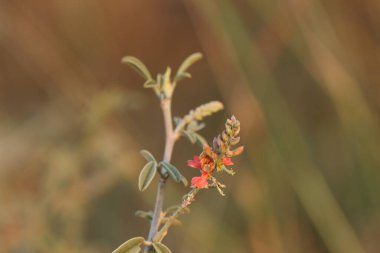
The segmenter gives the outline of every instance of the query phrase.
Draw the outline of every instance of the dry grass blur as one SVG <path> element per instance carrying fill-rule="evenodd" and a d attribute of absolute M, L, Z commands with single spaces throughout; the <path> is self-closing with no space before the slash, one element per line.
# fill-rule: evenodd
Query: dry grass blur
<path fill-rule="evenodd" d="M 209 140 L 220 130 L 227 115 L 234 114 L 242 121 L 242 140 L 247 152 L 237 160 L 237 174 L 232 178 L 223 178 L 228 186 L 227 197 L 222 198 L 215 192 L 209 191 L 198 198 L 191 215 L 183 218 L 184 226 L 175 228 L 166 240 L 174 252 L 190 253 L 233 252 L 277 253 L 377 253 L 380 248 L 380 116 L 380 1 L 336 0 L 236 1 L 226 0 L 140 1 L 58 0 L 44 1 L 0 0 L 0 252 L 19 253 L 109 252 L 131 236 L 146 236 L 148 224 L 133 215 L 137 209 L 149 209 L 153 206 L 154 187 L 143 193 L 137 192 L 137 175 L 144 162 L 137 151 L 145 147 L 158 157 L 162 154 L 164 138 L 161 113 L 153 93 L 142 89 L 141 80 L 133 71 L 119 63 L 123 55 L 134 55 L 143 60 L 153 73 L 164 70 L 167 64 L 175 67 L 189 54 L 199 51 L 204 53 L 206 59 L 192 67 L 193 79 L 180 83 L 174 98 L 174 115 L 183 115 L 191 108 L 208 101 L 218 99 L 225 103 L 226 111 L 208 120 L 208 127 L 202 132 Z M 184 165 L 198 150 L 183 139 L 175 148 L 173 163 L 189 177 L 195 174 Z M 170 184 L 166 204 L 176 203 L 185 191 L 181 186 Z"/>

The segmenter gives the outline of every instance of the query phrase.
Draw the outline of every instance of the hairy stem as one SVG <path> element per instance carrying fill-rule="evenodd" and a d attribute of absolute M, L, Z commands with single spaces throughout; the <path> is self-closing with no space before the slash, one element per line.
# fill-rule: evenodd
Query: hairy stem
<path fill-rule="evenodd" d="M 165 127 L 166 137 L 164 153 L 163 157 L 163 161 L 170 162 L 174 146 L 176 139 L 174 135 L 172 119 L 171 110 L 171 99 L 165 99 L 161 101 L 161 107 L 163 114 Z M 162 170 L 161 167 L 160 175 L 161 177 L 158 186 L 155 204 L 152 220 L 148 237 L 148 241 L 152 241 L 154 239 L 157 232 L 159 228 L 160 222 L 160 217 L 162 212 L 165 192 L 166 179 L 167 179 Z M 150 251 L 151 247 L 146 247 L 144 251 L 146 253 Z"/>

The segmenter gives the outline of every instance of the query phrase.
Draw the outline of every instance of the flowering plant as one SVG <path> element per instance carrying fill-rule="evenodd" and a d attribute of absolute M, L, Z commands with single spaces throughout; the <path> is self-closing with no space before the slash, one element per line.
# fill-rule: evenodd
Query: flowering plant
<path fill-rule="evenodd" d="M 205 126 L 202 119 L 224 108 L 223 104 L 217 101 L 213 101 L 200 106 L 190 112 L 182 118 L 172 118 L 171 111 L 172 96 L 178 82 L 192 76 L 186 71 L 191 65 L 203 57 L 200 53 L 191 54 L 181 65 L 172 79 L 171 68 L 167 67 L 165 73 L 157 75 L 157 79 L 153 79 L 147 68 L 139 59 L 129 56 L 123 57 L 122 62 L 131 66 L 145 79 L 144 88 L 152 88 L 160 100 L 164 119 L 166 136 L 164 153 L 162 161 L 158 162 L 150 152 L 144 149 L 140 152 L 147 162 L 141 171 L 139 177 L 138 186 L 141 191 L 146 190 L 156 175 L 160 177 L 157 191 L 156 200 L 153 211 L 137 211 L 136 215 L 150 220 L 150 228 L 147 240 L 143 237 L 136 237 L 128 240 L 118 247 L 113 253 L 139 253 L 142 246 L 144 252 L 170 253 L 172 251 L 161 242 L 167 234 L 169 229 L 173 224 L 178 223 L 178 218 L 181 214 L 189 212 L 189 205 L 194 201 L 196 196 L 201 190 L 215 188 L 224 196 L 223 188 L 227 187 L 215 177 L 215 172 L 226 172 L 233 176 L 235 172 L 226 166 L 234 165 L 231 158 L 241 154 L 243 150 L 243 146 L 233 149 L 239 142 L 240 122 L 233 116 L 226 121 L 224 131 L 213 140 L 212 147 L 208 145 L 207 141 L 197 132 Z M 163 204 L 166 182 L 169 178 L 188 187 L 188 181 L 170 161 L 175 142 L 182 136 L 187 137 L 191 142 L 200 144 L 202 148 L 201 154 L 188 161 L 186 165 L 200 170 L 200 175 L 192 178 L 189 192 L 183 196 L 182 204 L 170 207 L 163 212 Z M 173 128 L 173 121 L 177 124 Z"/>

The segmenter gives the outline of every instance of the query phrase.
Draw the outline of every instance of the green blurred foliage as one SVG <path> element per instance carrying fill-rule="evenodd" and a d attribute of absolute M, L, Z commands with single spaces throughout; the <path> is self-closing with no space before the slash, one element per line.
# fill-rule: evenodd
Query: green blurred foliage
<path fill-rule="evenodd" d="M 217 192 L 208 191 L 200 195 L 192 208 L 192 214 L 182 217 L 183 226 L 173 228 L 165 242 L 175 252 L 235 252 L 280 253 L 290 252 L 375 253 L 380 247 L 380 144 L 379 115 L 380 111 L 379 40 L 380 5 L 378 1 L 310 0 L 263 1 L 246 0 L 124 1 L 64 0 L 41 1 L 1 0 L 0 8 L 0 252 L 20 253 L 25 252 L 110 252 L 128 238 L 147 235 L 148 223 L 134 216 L 135 210 L 149 210 L 153 206 L 154 186 L 140 194 L 137 185 L 138 174 L 145 162 L 138 151 L 146 147 L 156 158 L 161 156 L 164 143 L 164 132 L 162 116 L 154 93 L 143 89 L 141 78 L 120 62 L 122 55 L 134 55 L 143 60 L 153 75 L 164 71 L 166 66 L 178 66 L 185 57 L 194 52 L 202 52 L 206 58 L 192 67 L 192 79 L 186 79 L 177 87 L 173 103 L 174 116 L 182 116 L 198 105 L 211 100 L 222 100 L 227 110 L 206 120 L 207 127 L 200 132 L 209 140 L 222 129 L 226 117 L 234 113 L 242 123 L 242 143 L 247 147 L 244 155 L 236 159 L 236 176 L 221 179 L 227 184 L 226 197 L 221 198 Z M 188 178 L 196 174 L 185 162 L 200 150 L 184 139 L 176 144 L 172 163 Z M 187 190 L 171 181 L 168 188 L 165 206 L 176 204 Z"/>

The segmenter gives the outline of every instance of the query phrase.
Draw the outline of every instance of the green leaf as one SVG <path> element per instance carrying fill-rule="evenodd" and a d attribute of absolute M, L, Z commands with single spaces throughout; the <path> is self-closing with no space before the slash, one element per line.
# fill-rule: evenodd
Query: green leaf
<path fill-rule="evenodd" d="M 184 77 L 189 77 L 189 75 L 190 74 L 186 73 L 187 69 L 197 61 L 201 59 L 202 58 L 202 54 L 200 53 L 195 53 L 191 55 L 184 60 L 177 71 L 175 79 L 180 79 Z"/>
<path fill-rule="evenodd" d="M 191 74 L 187 72 L 182 72 L 184 73 L 179 73 L 175 76 L 174 81 L 174 82 L 178 82 L 182 80 L 187 78 L 191 78 L 192 76 Z"/>
<path fill-rule="evenodd" d="M 153 212 L 151 211 L 145 211 L 139 210 L 135 212 L 135 215 L 141 218 L 148 219 L 148 220 L 152 220 L 153 214 Z"/>
<path fill-rule="evenodd" d="M 140 153 L 148 162 L 151 161 L 153 161 L 157 163 L 156 159 L 155 158 L 149 151 L 145 150 L 141 150 Z"/>
<path fill-rule="evenodd" d="M 152 80 L 151 74 L 150 73 L 146 66 L 144 65 L 142 61 L 141 62 L 138 58 L 131 56 L 126 56 L 122 58 L 122 63 L 125 63 L 132 67 L 134 70 L 144 78 L 147 80 Z"/>
<path fill-rule="evenodd" d="M 197 140 L 195 134 L 194 136 L 194 132 L 190 131 L 187 131 L 185 130 L 181 132 L 189 139 L 192 144 L 194 144 L 196 141 Z"/>
<path fill-rule="evenodd" d="M 204 128 L 205 127 L 205 123 L 198 123 L 197 121 L 194 121 L 190 122 L 187 126 L 187 130 L 190 131 L 188 130 L 195 132 L 200 130 Z"/>
<path fill-rule="evenodd" d="M 181 205 L 173 205 L 169 207 L 163 212 L 166 214 L 174 213 L 177 209 L 181 207 Z"/>
<path fill-rule="evenodd" d="M 167 67 L 165 72 L 163 76 L 163 84 L 166 85 L 170 84 L 170 82 L 171 68 L 169 67 Z"/>
<path fill-rule="evenodd" d="M 190 213 L 190 209 L 188 207 L 182 208 L 181 205 L 173 205 L 169 207 L 165 210 L 165 214 L 168 215 L 166 214 L 171 214 L 178 210 L 180 207 L 180 213 L 184 214 L 188 214 Z"/>
<path fill-rule="evenodd" d="M 156 81 L 152 79 L 150 79 L 146 81 L 143 85 L 144 88 L 153 88 L 158 87 L 158 85 Z"/>
<path fill-rule="evenodd" d="M 173 179 L 177 182 L 182 182 L 181 179 L 183 177 L 177 168 L 173 165 L 167 162 L 161 162 L 162 165 Z"/>
<path fill-rule="evenodd" d="M 157 253 L 172 253 L 172 252 L 168 247 L 163 244 L 159 242 L 155 242 L 152 244 L 156 252 Z"/>
<path fill-rule="evenodd" d="M 152 181 L 157 171 L 157 163 L 154 161 L 149 161 L 144 167 L 140 173 L 139 177 L 138 186 L 140 191 L 144 191 L 149 185 Z"/>
<path fill-rule="evenodd" d="M 111 253 L 136 253 L 140 252 L 140 245 L 146 240 L 142 237 L 136 237 L 131 239 L 130 239 L 122 244 L 116 249 Z"/>

